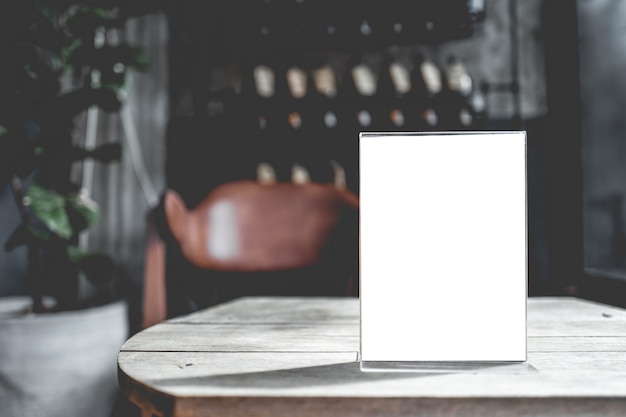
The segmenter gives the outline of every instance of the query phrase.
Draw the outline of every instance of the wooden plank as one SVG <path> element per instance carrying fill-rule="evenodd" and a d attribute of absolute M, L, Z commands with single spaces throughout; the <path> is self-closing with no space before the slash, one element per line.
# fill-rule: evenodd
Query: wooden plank
<path fill-rule="evenodd" d="M 607 319 L 616 320 L 626 320 L 626 310 L 620 308 L 572 297 L 530 297 L 528 301 L 527 317 L 529 322 L 571 322 L 576 321 L 599 320 L 603 321 Z"/>
<path fill-rule="evenodd" d="M 231 301 L 206 310 L 201 311 L 182 317 L 170 320 L 171 323 L 209 323 L 232 322 L 259 323 L 276 322 L 287 323 L 296 321 L 304 323 L 359 322 L 359 300 L 355 298 L 293 297 L 246 297 Z M 614 321 L 626 320 L 626 310 L 585 300 L 569 297 L 533 297 L 528 299 L 528 321 L 532 322 L 605 320 Z"/>
<path fill-rule="evenodd" d="M 528 352 L 626 352 L 626 336 L 621 337 L 528 337 L 527 342 L 527 348 Z"/>
<path fill-rule="evenodd" d="M 616 320 L 588 320 L 556 321 L 532 321 L 529 319 L 527 325 L 527 335 L 530 337 L 542 336 L 547 337 L 618 337 L 626 335 L 626 321 Z"/>
<path fill-rule="evenodd" d="M 154 387 L 204 385 L 204 380 L 209 382 L 207 386 L 215 386 L 220 378 L 228 379 L 228 375 L 234 375 L 238 372 L 248 374 L 282 372 L 291 373 L 294 377 L 297 369 L 314 369 L 319 366 L 332 368 L 331 364 L 356 363 L 357 357 L 357 352 L 320 353 L 316 352 L 298 353 L 261 353 L 257 352 L 237 353 L 213 352 L 209 353 L 187 352 L 157 352 L 153 353 L 141 352 L 120 352 L 119 359 L 119 366 L 124 371 Z M 207 380 L 218 377 L 213 383 Z M 224 387 L 228 387 L 228 383 L 224 383 Z"/>
<path fill-rule="evenodd" d="M 545 373 L 549 372 L 555 375 L 577 375 L 576 379 L 572 381 L 572 385 L 577 387 L 583 392 L 588 389 L 594 389 L 599 387 L 591 387 L 592 381 L 597 378 L 601 386 L 615 382 L 619 382 L 622 386 L 622 396 L 626 395 L 626 386 L 622 385 L 626 380 L 626 352 L 528 352 L 528 362 L 541 373 Z"/>
<path fill-rule="evenodd" d="M 141 351 L 177 351 L 181 352 L 198 351 L 214 352 L 218 351 L 237 351 L 241 352 L 252 351 L 287 352 L 358 352 L 359 340 L 359 329 L 357 325 L 351 324 L 296 325 L 282 324 L 237 324 L 233 325 L 223 324 L 174 324 L 164 323 L 151 327 L 129 339 L 122 347 L 122 351 L 134 350 Z"/>
<path fill-rule="evenodd" d="M 626 390 L 626 354 L 609 354 L 569 355 L 541 353 L 529 355 L 529 362 L 535 369 L 523 370 L 518 367 L 510 372 L 487 368 L 474 372 L 418 373 L 361 372 L 354 353 L 224 353 L 122 352 L 119 359 L 120 369 L 148 386 L 171 396 L 213 397 L 217 396 L 336 397 L 437 397 L 458 398 L 533 397 L 623 397 Z"/>
<path fill-rule="evenodd" d="M 357 298 L 294 297 L 245 297 L 182 317 L 170 320 L 170 323 L 269 323 L 275 322 L 284 323 L 359 323 L 359 302 Z"/>
<path fill-rule="evenodd" d="M 332 326 L 316 326 L 309 332 L 300 327 L 287 326 L 283 329 L 278 326 L 267 327 L 255 325 L 234 328 L 222 325 L 195 325 L 195 327 L 186 327 L 163 326 L 143 334 L 141 339 L 133 338 L 126 342 L 121 350 L 128 351 L 258 351 L 358 351 L 358 329 Z M 544 337 L 530 336 L 527 347 L 528 352 L 626 352 L 626 337 Z M 285 338 L 285 332 L 290 332 L 294 340 Z M 282 338 L 275 338 L 280 331 Z M 327 333 L 321 334 L 324 329 Z"/>

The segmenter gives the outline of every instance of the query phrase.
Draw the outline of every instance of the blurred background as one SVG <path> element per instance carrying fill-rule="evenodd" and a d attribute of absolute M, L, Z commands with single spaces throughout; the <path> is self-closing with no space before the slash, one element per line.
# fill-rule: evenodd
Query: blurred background
<path fill-rule="evenodd" d="M 159 204 L 164 189 L 174 188 L 191 208 L 219 183 L 241 178 L 254 178 L 258 162 L 271 162 L 280 180 L 289 180 L 292 163 L 306 165 L 313 180 L 327 182 L 333 178 L 328 160 L 337 160 L 345 168 L 349 188 L 358 194 L 358 132 L 369 131 L 526 130 L 528 137 L 528 295 L 574 295 L 626 307 L 626 237 L 624 228 L 626 181 L 626 120 L 622 114 L 626 100 L 626 2 L 599 0 L 557 2 L 544 0 L 348 1 L 304 0 L 164 1 L 144 14 L 128 20 L 115 36 L 145 47 L 152 63 L 147 71 L 131 74 L 124 106 L 119 113 L 83 112 L 75 139 L 80 143 L 95 132 L 96 143 L 105 143 L 112 137 L 122 140 L 122 159 L 116 165 L 95 166 L 89 191 L 102 210 L 99 222 L 85 234 L 85 245 L 111 254 L 125 283 L 123 294 L 129 305 L 129 335 L 140 328 L 148 212 Z M 26 250 L 19 247 L 10 253 L 0 252 L 0 297 L 25 294 Z M 0 184 L 0 238 L 6 242 L 20 216 L 7 184 Z M 329 69 L 334 81 L 324 88 L 319 69 Z M 412 89 L 401 87 L 410 79 Z M 397 62 L 396 73 L 387 70 Z M 362 75 L 353 77 L 358 66 Z"/>
<path fill-rule="evenodd" d="M 97 118 L 98 140 L 107 140 L 111 135 L 128 141 L 121 163 L 113 167 L 95 167 L 92 194 L 102 207 L 103 218 L 89 234 L 89 245 L 111 252 L 132 283 L 133 291 L 141 292 L 146 236 L 145 216 L 167 185 L 179 189 L 191 205 L 217 183 L 253 172 L 240 166 L 252 151 L 288 155 L 305 131 L 318 136 L 319 147 L 343 159 L 352 189 L 358 182 L 353 150 L 359 130 L 524 130 L 528 131 L 529 205 L 529 293 L 535 295 L 586 290 L 592 295 L 623 303 L 623 295 L 607 289 L 623 280 L 620 270 L 626 263 L 626 239 L 623 228 L 624 122 L 621 112 L 626 93 L 622 75 L 625 35 L 621 22 L 626 9 L 620 2 L 588 0 L 557 6 L 543 0 L 501 1 L 418 2 L 420 10 L 407 13 L 405 2 L 349 4 L 355 9 L 333 10 L 333 6 L 324 2 L 251 1 L 238 1 L 227 8 L 218 1 L 205 6 L 191 2 L 162 2 L 157 11 L 127 21 L 121 36 L 146 47 L 152 62 L 149 72 L 133 74 L 126 105 L 130 117 L 101 113 Z M 304 115 L 302 128 L 267 133 L 260 128 L 254 108 L 257 93 L 247 83 L 255 65 L 266 64 L 278 73 L 295 64 L 310 69 L 331 63 L 340 85 L 349 67 L 365 62 L 370 65 L 377 80 L 391 58 L 398 59 L 415 73 L 425 59 L 436 65 L 443 77 L 453 61 L 461 64 L 471 78 L 470 93 L 460 105 L 455 98 L 440 98 L 443 107 L 465 106 L 471 115 L 460 123 L 441 113 L 437 122 L 428 121 L 426 110 L 404 115 L 405 126 L 372 120 L 373 125 L 344 124 L 343 129 L 314 129 Z M 0 295 L 12 295 L 24 292 L 22 273 L 25 253 L 0 254 Z M 295 6 L 314 3 L 321 32 L 290 37 L 284 16 L 299 16 Z M 6 241 L 18 216 L 7 188 L 3 185 L 0 201 L 2 212 L 0 231 Z M 377 111 L 393 111 L 392 94 L 382 88 L 375 94 L 359 100 Z M 278 85 L 275 99 L 267 101 L 276 109 L 293 105 Z M 335 100 L 354 110 L 359 99 L 350 99 L 346 87 Z M 431 96 L 417 100 L 426 107 L 440 105 Z M 296 136 L 289 144 L 262 137 Z M 400 21 L 399 32 L 383 32 L 383 24 L 390 26 Z M 314 139 L 301 146 L 308 151 L 316 147 Z M 215 126 L 206 125 L 211 118 L 238 122 L 214 122 Z M 319 108 L 334 105 L 310 99 Z M 252 138 L 241 147 L 240 135 Z M 328 173 L 319 171 L 318 180 L 326 180 Z M 276 156 L 277 170 L 284 169 Z M 464 27 L 454 21 L 465 18 Z M 242 132 L 241 125 L 253 126 Z"/>
<path fill-rule="evenodd" d="M 452 59 L 458 60 L 472 79 L 472 101 L 467 100 L 471 116 L 466 129 L 519 129 L 528 131 L 530 268 L 529 283 L 531 293 L 561 292 L 567 287 L 579 286 L 585 275 L 604 280 L 618 275 L 626 260 L 623 220 L 622 118 L 620 105 L 626 98 L 621 80 L 623 31 L 619 23 L 625 8 L 616 2 L 579 1 L 574 5 L 553 6 L 544 1 L 463 1 L 485 15 L 470 18 L 464 30 L 440 28 L 398 35 L 377 33 L 369 15 L 387 19 L 412 19 L 426 26 L 428 19 L 446 22 L 445 7 L 432 6 L 432 15 L 402 13 L 403 1 L 383 6 L 373 2 L 357 6 L 363 10 L 332 10 L 332 5 L 318 2 L 320 27 L 335 25 L 340 43 L 315 33 L 304 42 L 283 34 L 262 35 L 263 28 L 279 22 L 295 5 L 260 1 L 240 1 L 223 12 L 219 1 L 203 6 L 190 2 L 164 2 L 160 10 L 128 21 L 121 36 L 147 47 L 152 63 L 149 72 L 132 74 L 127 102 L 132 123 L 123 124 L 120 114 L 101 114 L 97 119 L 98 139 L 134 137 L 138 144 L 126 147 L 121 165 L 96 167 L 92 194 L 102 207 L 102 219 L 90 233 L 89 244 L 111 253 L 137 288 L 141 287 L 145 233 L 144 217 L 166 185 L 180 189 L 191 204 L 211 186 L 232 176 L 250 174 L 238 165 L 260 146 L 266 151 L 288 155 L 305 130 L 318 133 L 305 118 L 301 131 L 293 128 L 271 136 L 295 136 L 291 143 L 262 142 L 253 138 L 272 135 L 252 127 L 242 134 L 240 125 L 259 123 L 254 111 L 255 91 L 246 90 L 245 78 L 255 65 L 266 64 L 278 72 L 292 65 L 315 67 L 330 62 L 341 81 L 346 66 L 369 62 L 377 77 L 385 60 L 395 56 L 415 72 L 424 58 L 433 62 L 443 74 Z M 431 126 L 418 123 L 427 117 L 422 112 L 404 119 L 416 122 L 407 126 L 380 123 L 369 126 L 354 124 L 339 134 L 328 128 L 317 137 L 318 144 L 342 156 L 352 188 L 357 188 L 355 155 L 348 156 L 359 130 L 459 130 L 459 124 L 442 119 Z M 0 295 L 23 293 L 22 273 L 25 253 L 0 253 Z M 4 183 L 0 231 L 5 241 L 18 215 Z M 365 104 L 390 112 L 394 104 L 385 91 L 379 91 L 380 99 L 365 97 Z M 270 105 L 277 109 L 293 104 L 278 93 Z M 201 123 L 210 119 L 239 119 L 239 124 L 215 123 L 215 127 Z M 354 38 L 342 36 L 342 18 L 347 32 L 354 25 Z M 369 37 L 360 33 L 363 21 L 372 26 Z M 251 136 L 244 147 L 238 147 L 241 134 Z M 232 20 L 227 26 L 218 23 L 222 14 Z M 237 142 L 237 155 L 228 143 Z M 424 98 L 422 102 L 436 104 L 434 99 Z M 447 106 L 462 106 L 450 99 Z M 402 22 L 409 33 L 412 23 Z"/>

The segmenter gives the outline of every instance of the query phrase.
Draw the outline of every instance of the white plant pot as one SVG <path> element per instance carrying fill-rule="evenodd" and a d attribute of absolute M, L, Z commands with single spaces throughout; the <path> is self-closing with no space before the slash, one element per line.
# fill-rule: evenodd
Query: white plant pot
<path fill-rule="evenodd" d="M 102 306 L 77 311 L 41 314 L 17 315 L 13 313 L 30 300 L 22 297 L 0 297 L 0 414 L 4 417 L 110 417 L 117 393 L 117 356 L 119 349 L 128 336 L 127 304 L 121 301 Z"/>

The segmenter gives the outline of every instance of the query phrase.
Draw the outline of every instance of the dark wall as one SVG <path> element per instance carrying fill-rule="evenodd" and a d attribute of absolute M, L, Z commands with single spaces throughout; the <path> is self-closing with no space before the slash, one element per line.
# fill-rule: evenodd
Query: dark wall
<path fill-rule="evenodd" d="M 626 80 L 623 75 L 626 67 L 626 34 L 624 22 L 626 15 L 626 5 L 622 2 L 609 2 L 594 0 L 578 0 L 578 10 L 580 66 L 581 112 L 581 133 L 582 137 L 581 154 L 583 169 L 583 193 L 582 204 L 584 235 L 584 263 L 585 285 L 589 298 L 626 308 L 626 232 L 624 228 L 626 181 L 625 159 L 626 155 L 626 120 L 623 113 L 626 102 Z"/>
<path fill-rule="evenodd" d="M 577 9 L 576 4 L 570 2 L 562 4 L 555 2 L 545 1 L 542 5 L 542 25 L 545 29 L 544 44 L 545 51 L 548 115 L 541 147 L 546 165 L 546 173 L 544 181 L 548 221 L 546 227 L 548 232 L 550 246 L 552 286 L 558 293 L 565 290 L 574 291 L 581 284 L 583 260 L 582 210 L 581 206 L 582 196 L 581 184 L 582 178 L 582 168 L 580 160 L 581 141 L 580 126 L 580 98 L 578 76 L 578 40 Z"/>
<path fill-rule="evenodd" d="M 626 67 L 626 3 L 590 0 L 578 1 L 580 36 L 580 80 L 582 103 L 581 131 L 582 135 L 582 160 L 584 167 L 583 187 L 584 193 L 585 266 L 592 267 L 617 268 L 626 266 L 626 250 L 623 219 L 626 214 L 626 130 L 626 78 L 624 74 Z"/>

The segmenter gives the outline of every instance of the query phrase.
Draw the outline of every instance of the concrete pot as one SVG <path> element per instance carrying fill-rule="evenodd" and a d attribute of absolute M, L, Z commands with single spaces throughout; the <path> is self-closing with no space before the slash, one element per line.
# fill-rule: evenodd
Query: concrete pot
<path fill-rule="evenodd" d="M 119 349 L 128 336 L 127 304 L 121 301 L 98 307 L 83 310 L 35 315 L 22 313 L 30 300 L 23 297 L 0 297 L 0 414 L 4 417 L 86 417 L 108 417 L 112 411 L 117 393 L 117 356 Z"/>

